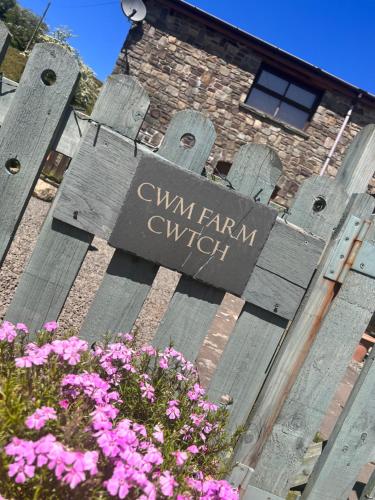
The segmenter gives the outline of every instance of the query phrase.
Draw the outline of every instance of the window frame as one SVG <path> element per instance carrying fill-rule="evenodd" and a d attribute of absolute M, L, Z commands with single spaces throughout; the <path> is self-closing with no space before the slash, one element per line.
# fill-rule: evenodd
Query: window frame
<path fill-rule="evenodd" d="M 281 71 L 267 64 L 262 63 L 250 88 L 244 104 L 260 112 L 264 113 L 271 118 L 277 121 L 284 123 L 289 126 L 304 131 L 309 126 L 310 122 L 318 107 L 323 95 L 323 91 L 302 82 L 299 78 L 292 75 L 292 74 Z M 279 104 L 274 115 L 271 114 L 257 107 L 252 104 L 248 103 L 252 90 L 256 89 L 270 96 L 279 100 Z M 278 117 L 277 113 L 278 113 L 283 102 L 308 114 L 305 124 L 302 128 L 292 124 L 285 120 Z M 288 83 L 283 95 L 259 83 L 261 76 L 265 70 L 275 76 L 287 81 Z M 291 85 L 294 85 L 306 91 L 315 95 L 314 101 L 310 107 L 305 106 L 287 97 L 286 94 Z"/>

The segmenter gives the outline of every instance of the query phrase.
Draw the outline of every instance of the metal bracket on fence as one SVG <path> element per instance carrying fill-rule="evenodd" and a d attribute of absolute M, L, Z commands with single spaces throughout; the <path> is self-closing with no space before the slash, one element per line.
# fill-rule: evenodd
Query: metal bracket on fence
<path fill-rule="evenodd" d="M 375 244 L 369 241 L 365 241 L 360 248 L 353 264 L 352 269 L 362 274 L 366 275 L 370 277 L 375 278 L 375 258 L 374 260 L 375 253 Z"/>
<path fill-rule="evenodd" d="M 233 468 L 229 477 L 228 482 L 235 488 L 241 488 L 241 490 L 246 490 L 251 476 L 255 470 L 248 466 L 241 463 L 237 462 Z"/>
<path fill-rule="evenodd" d="M 356 255 L 360 249 L 364 238 L 368 230 L 370 223 L 352 215 L 346 222 L 342 232 L 342 235 L 336 243 L 335 247 L 332 251 L 330 259 L 327 265 L 324 277 L 331 280 L 339 283 L 343 283 L 347 272 L 356 260 Z"/>

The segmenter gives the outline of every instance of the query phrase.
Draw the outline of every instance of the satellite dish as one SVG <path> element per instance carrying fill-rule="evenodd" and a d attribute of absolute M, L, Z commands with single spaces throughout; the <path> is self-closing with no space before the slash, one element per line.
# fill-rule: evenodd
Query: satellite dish
<path fill-rule="evenodd" d="M 121 6 L 123 11 L 126 17 L 130 20 L 134 22 L 140 22 L 144 20 L 146 16 L 147 12 L 145 4 L 142 0 L 121 0 Z"/>

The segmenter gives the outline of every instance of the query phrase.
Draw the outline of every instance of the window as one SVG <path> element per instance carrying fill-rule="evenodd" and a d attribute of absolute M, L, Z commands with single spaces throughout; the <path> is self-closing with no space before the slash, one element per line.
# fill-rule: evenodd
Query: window
<path fill-rule="evenodd" d="M 264 112 L 277 119 L 298 128 L 303 129 L 314 113 L 318 104 L 321 94 L 319 91 L 300 83 L 292 78 L 268 67 L 262 66 L 258 74 L 247 98 L 246 104 Z"/>

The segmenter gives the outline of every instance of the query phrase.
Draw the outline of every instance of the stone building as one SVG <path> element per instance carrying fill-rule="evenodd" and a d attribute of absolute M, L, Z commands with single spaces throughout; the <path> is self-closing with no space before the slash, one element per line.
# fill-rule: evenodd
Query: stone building
<path fill-rule="evenodd" d="M 143 0 L 147 8 L 145 21 L 132 25 L 114 70 L 136 76 L 151 96 L 151 107 L 142 130 L 142 140 L 157 147 L 173 114 L 177 111 L 190 108 L 203 112 L 213 121 L 217 134 L 217 140 L 207 167 L 226 175 L 238 147 L 247 142 L 265 143 L 274 148 L 282 160 L 284 172 L 275 201 L 286 205 L 293 196 L 301 182 L 313 173 L 317 174 L 324 168 L 329 176 L 334 176 L 347 146 L 362 127 L 375 121 L 375 96 L 348 83 L 223 21 L 180 0 Z M 375 181 L 369 191 L 375 193 Z"/>

